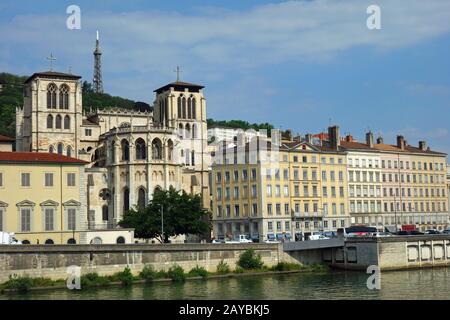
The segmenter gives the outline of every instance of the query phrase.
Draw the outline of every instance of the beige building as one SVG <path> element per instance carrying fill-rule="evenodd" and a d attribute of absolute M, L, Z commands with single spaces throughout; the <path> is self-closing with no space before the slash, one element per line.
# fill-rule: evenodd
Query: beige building
<path fill-rule="evenodd" d="M 1 135 L 0 136 L 0 152 L 9 152 L 13 151 L 13 147 L 15 143 L 15 139 Z"/>
<path fill-rule="evenodd" d="M 167 189 L 172 186 L 179 190 L 202 194 L 205 207 L 209 207 L 209 194 L 208 175 L 210 168 L 210 155 L 207 151 L 206 102 L 202 92 L 203 86 L 179 81 L 170 83 L 154 91 L 156 95 L 152 111 L 137 111 L 116 109 L 83 111 L 80 77 L 75 75 L 49 71 L 34 74 L 25 81 L 23 108 L 17 108 L 16 119 L 16 145 L 17 151 L 37 152 L 64 155 L 87 161 L 85 187 L 88 192 L 87 203 L 88 208 L 87 225 L 90 230 L 114 230 L 125 211 L 135 206 L 143 206 L 150 200 L 156 188 Z"/>

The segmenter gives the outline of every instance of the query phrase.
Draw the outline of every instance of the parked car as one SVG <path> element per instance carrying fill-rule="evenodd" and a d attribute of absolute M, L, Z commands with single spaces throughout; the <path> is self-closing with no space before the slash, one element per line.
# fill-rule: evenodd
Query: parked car
<path fill-rule="evenodd" d="M 252 243 L 254 242 L 245 235 L 240 235 L 234 239 L 230 241 L 225 241 L 225 243 Z"/>
<path fill-rule="evenodd" d="M 335 238 L 337 237 L 337 233 L 334 231 L 326 231 L 322 234 L 326 237 L 331 238 Z"/>
<path fill-rule="evenodd" d="M 399 231 L 395 234 L 398 235 L 422 235 L 425 234 L 421 232 L 416 230 L 407 231 L 405 230 L 401 230 L 403 231 Z"/>
<path fill-rule="evenodd" d="M 325 236 L 322 234 L 314 234 L 310 236 L 309 239 L 310 240 L 323 240 L 330 239 L 330 238 Z"/>
<path fill-rule="evenodd" d="M 438 230 L 434 229 L 429 229 L 425 231 L 425 234 L 430 235 L 440 234 L 440 232 Z"/>
<path fill-rule="evenodd" d="M 450 234 L 450 229 L 446 229 L 442 231 L 442 234 Z"/>
<path fill-rule="evenodd" d="M 225 240 L 223 239 L 215 239 L 210 243 L 217 244 L 221 244 L 225 243 Z"/>
<path fill-rule="evenodd" d="M 275 239 L 268 239 L 263 242 L 271 244 L 276 244 L 281 243 L 281 242 Z"/>
<path fill-rule="evenodd" d="M 381 237 L 388 237 L 392 236 L 392 234 L 385 232 L 376 232 L 372 234 L 372 237 L 380 238 Z"/>

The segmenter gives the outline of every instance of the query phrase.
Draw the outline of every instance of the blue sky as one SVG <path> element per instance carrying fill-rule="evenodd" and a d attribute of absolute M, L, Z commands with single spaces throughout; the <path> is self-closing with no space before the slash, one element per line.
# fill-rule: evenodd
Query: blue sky
<path fill-rule="evenodd" d="M 154 89 L 176 79 L 174 69 L 179 64 L 182 68 L 181 80 L 203 84 L 208 104 L 208 117 L 219 119 L 241 119 L 253 122 L 270 122 L 279 127 L 303 134 L 322 131 L 331 123 L 340 125 L 341 131 L 362 139 L 366 130 L 370 129 L 376 134 L 381 133 L 388 142 L 394 143 L 396 134 L 403 134 L 410 144 L 416 145 L 418 140 L 426 140 L 432 148 L 450 153 L 450 2 L 445 0 L 371 0 L 263 1 L 259 0 L 195 1 L 63 1 L 1 0 L 0 5 L 0 71 L 26 75 L 49 69 L 47 57 L 52 51 L 57 58 L 55 69 L 66 72 L 69 68 L 91 82 L 96 28 L 100 30 L 103 55 L 104 86 L 108 93 L 152 103 Z M 375 3 L 381 7 L 381 30 L 368 30 L 366 26 L 366 7 Z M 81 30 L 67 30 L 66 25 L 66 7 L 73 3 L 81 8 Z"/>

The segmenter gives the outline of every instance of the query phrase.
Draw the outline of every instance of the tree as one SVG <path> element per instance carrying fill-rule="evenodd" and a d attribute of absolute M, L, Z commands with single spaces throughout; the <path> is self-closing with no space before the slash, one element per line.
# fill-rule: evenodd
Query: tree
<path fill-rule="evenodd" d="M 136 237 L 149 239 L 154 238 L 161 242 L 168 242 L 169 237 L 185 234 L 191 234 L 200 235 L 211 231 L 211 227 L 209 220 L 210 213 L 202 206 L 202 199 L 199 194 L 193 195 L 189 194 L 184 191 L 177 191 L 172 187 L 168 190 L 156 190 L 153 195 L 152 199 L 145 208 L 134 208 L 125 213 L 119 225 L 126 228 L 134 228 Z M 162 234 L 161 211 L 161 207 L 163 212 L 163 224 L 164 234 Z"/>

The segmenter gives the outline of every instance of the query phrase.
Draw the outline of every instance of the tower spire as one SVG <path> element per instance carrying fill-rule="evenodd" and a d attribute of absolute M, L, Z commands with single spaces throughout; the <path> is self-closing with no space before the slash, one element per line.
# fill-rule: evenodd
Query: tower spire
<path fill-rule="evenodd" d="M 99 93 L 103 93 L 102 71 L 101 68 L 101 57 L 102 53 L 100 48 L 99 37 L 99 32 L 97 29 L 96 36 L 96 47 L 94 51 L 94 75 L 93 80 L 94 92 Z"/>

